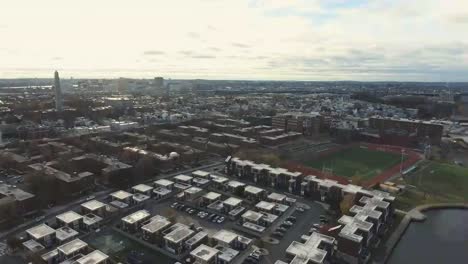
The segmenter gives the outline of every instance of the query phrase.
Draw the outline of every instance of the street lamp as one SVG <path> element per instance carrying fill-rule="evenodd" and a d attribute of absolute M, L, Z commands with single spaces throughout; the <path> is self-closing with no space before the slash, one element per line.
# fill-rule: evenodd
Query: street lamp
<path fill-rule="evenodd" d="M 401 155 L 400 170 L 400 175 L 402 175 L 403 169 L 403 159 L 405 151 L 405 149 L 401 149 Z"/>

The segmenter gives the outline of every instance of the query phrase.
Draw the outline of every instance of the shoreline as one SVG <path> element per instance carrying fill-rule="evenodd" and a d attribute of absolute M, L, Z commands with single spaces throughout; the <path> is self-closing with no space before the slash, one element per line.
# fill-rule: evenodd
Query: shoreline
<path fill-rule="evenodd" d="M 407 229 L 409 225 L 413 222 L 424 222 L 428 216 L 422 213 L 430 210 L 453 209 L 468 209 L 468 203 L 441 203 L 436 204 L 431 204 L 421 205 L 414 208 L 408 212 L 406 214 L 394 232 L 386 242 L 386 248 L 383 261 L 376 263 L 381 263 L 385 264 L 388 260 L 397 244 L 403 236 Z"/>

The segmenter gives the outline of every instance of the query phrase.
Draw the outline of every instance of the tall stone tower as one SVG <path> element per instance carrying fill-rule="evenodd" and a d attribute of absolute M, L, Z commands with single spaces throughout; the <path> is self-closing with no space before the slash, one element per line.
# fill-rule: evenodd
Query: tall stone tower
<path fill-rule="evenodd" d="M 58 112 L 62 112 L 63 110 L 63 101 L 61 88 L 60 84 L 60 80 L 58 71 L 55 71 L 54 76 L 54 83 L 55 95 L 55 99 L 56 111 Z"/>

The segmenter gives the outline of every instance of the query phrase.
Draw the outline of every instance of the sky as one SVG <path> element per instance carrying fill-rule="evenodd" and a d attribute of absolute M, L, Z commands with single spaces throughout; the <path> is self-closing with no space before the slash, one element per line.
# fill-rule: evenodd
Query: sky
<path fill-rule="evenodd" d="M 168 78 L 182 78 L 266 80 L 336 80 L 377 81 L 468 81 L 468 0 L 171 0 L 0 0 L 0 78 L 35 77 L 53 77 L 53 70 L 60 70 L 61 77 L 90 78 L 151 78 L 157 76 Z"/>

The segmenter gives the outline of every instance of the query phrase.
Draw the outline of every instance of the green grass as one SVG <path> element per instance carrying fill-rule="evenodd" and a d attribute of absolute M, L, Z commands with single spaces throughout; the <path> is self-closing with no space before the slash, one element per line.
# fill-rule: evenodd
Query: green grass
<path fill-rule="evenodd" d="M 446 163 L 430 161 L 421 165 L 421 169 L 408 176 L 405 177 L 405 183 L 415 186 L 417 188 L 409 188 L 402 194 L 397 197 L 396 203 L 396 207 L 405 210 L 409 210 L 419 205 L 433 203 L 468 202 L 468 168 Z"/>
<path fill-rule="evenodd" d="M 315 160 L 310 160 L 303 163 L 306 165 L 320 170 L 324 167 L 333 169 L 333 174 L 346 177 L 351 177 L 357 175 L 365 179 L 369 179 L 374 177 L 384 171 L 400 163 L 401 159 L 401 156 L 397 154 L 372 150 L 366 148 L 356 147 L 352 147 L 320 158 Z"/>
<path fill-rule="evenodd" d="M 468 168 L 463 167 L 446 163 L 434 162 L 430 161 L 421 165 L 421 169 L 406 177 L 405 182 L 416 187 L 416 189 L 409 189 L 397 198 L 397 208 L 408 210 L 416 206 L 424 204 L 433 203 L 466 202 L 468 201 Z"/>

